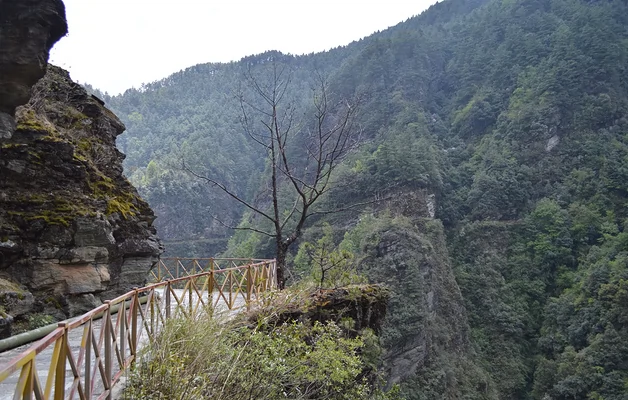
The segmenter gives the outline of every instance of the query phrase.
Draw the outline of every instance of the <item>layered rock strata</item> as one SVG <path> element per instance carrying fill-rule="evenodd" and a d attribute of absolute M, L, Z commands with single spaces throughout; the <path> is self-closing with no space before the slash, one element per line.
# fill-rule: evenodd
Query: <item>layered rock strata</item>
<path fill-rule="evenodd" d="M 0 277 L 19 284 L 35 295 L 34 308 L 59 317 L 75 315 L 96 306 L 104 299 L 129 290 L 144 283 L 149 269 L 154 265 L 161 251 L 161 246 L 153 226 L 154 214 L 122 174 L 123 155 L 115 147 L 116 137 L 124 131 L 124 125 L 100 101 L 71 80 L 67 72 L 57 67 L 49 66 L 46 76 L 33 87 L 30 101 L 17 109 L 15 131 L 11 138 L 0 139 Z"/>

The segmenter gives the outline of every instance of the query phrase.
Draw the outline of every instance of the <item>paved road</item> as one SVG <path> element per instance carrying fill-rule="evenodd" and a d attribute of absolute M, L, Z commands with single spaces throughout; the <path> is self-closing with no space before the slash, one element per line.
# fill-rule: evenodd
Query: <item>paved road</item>
<path fill-rule="evenodd" d="M 51 345 L 37 356 L 36 367 L 40 381 L 42 386 L 45 386 L 46 379 L 52 356 L 54 346 Z M 12 399 L 19 376 L 19 371 L 12 375 L 0 384 L 0 400 L 7 400 Z M 83 329 L 78 328 L 69 331 L 69 340 L 72 351 L 76 360 L 78 359 L 83 333 Z M 217 312 L 223 312 L 234 313 L 238 311 L 238 307 L 244 307 L 244 298 L 238 297 L 233 311 L 229 311 L 224 300 L 215 293 L 213 299 Z M 29 344 L 0 354 L 0 365 L 5 365 L 30 347 Z M 69 363 L 66 363 L 66 397 L 72 385 L 73 375 Z M 94 398 L 103 391 L 103 387 L 98 371 L 94 371 L 96 384 L 94 391 Z M 102 319 L 94 321 L 94 330 L 97 339 L 101 333 L 102 323 Z M 184 304 L 188 304 L 188 295 L 181 290 L 175 290 L 178 298 L 182 300 Z M 148 340 L 147 335 L 142 329 L 142 334 L 140 337 L 140 349 Z M 116 324 L 118 313 L 112 317 L 114 326 Z M 160 293 L 161 301 L 165 306 L 165 299 L 162 293 Z M 117 362 L 114 362 L 114 373 L 118 371 L 117 366 Z M 94 369 L 95 359 L 92 363 L 92 372 Z M 130 354 L 128 349 L 125 350 L 126 356 Z M 195 306 L 198 300 L 194 300 L 193 306 Z M 174 304 L 171 307 L 174 316 Z M 203 299 L 207 301 L 207 293 Z M 79 398 L 78 394 L 75 394 L 74 398 Z M 172 303 L 176 304 L 173 298 Z M 84 371 L 80 371 L 82 376 Z"/>

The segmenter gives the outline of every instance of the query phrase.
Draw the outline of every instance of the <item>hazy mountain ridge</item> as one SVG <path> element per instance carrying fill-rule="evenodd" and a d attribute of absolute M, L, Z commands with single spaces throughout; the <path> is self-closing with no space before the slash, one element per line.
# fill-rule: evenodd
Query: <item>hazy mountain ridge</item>
<path fill-rule="evenodd" d="M 210 240 L 224 244 L 229 233 L 211 215 L 221 214 L 228 223 L 237 224 L 243 212 L 175 168 L 179 156 L 241 189 L 243 195 L 255 198 L 264 166 L 263 157 L 242 133 L 238 104 L 234 98 L 246 69 L 273 59 L 295 71 L 290 101 L 300 106 L 307 103 L 312 78 L 318 71 L 327 75 L 336 96 L 362 95 L 362 147 L 339 170 L 339 180 L 352 183 L 325 200 L 330 204 L 368 199 L 375 193 L 432 193 L 436 200 L 436 218 L 442 220 L 448 240 L 447 248 L 469 320 L 470 362 L 475 363 L 474 378 L 460 376 L 460 366 L 435 356 L 416 370 L 416 379 L 406 387 L 407 398 L 447 398 L 622 399 L 627 394 L 623 383 L 628 376 L 625 317 L 626 246 L 624 230 L 626 217 L 628 140 L 628 78 L 628 11 L 625 1 L 536 0 L 463 2 L 445 0 L 406 22 L 347 46 L 323 53 L 297 57 L 271 52 L 245 58 L 240 63 L 199 65 L 141 89 L 107 100 L 128 126 L 128 138 L 120 143 L 127 154 L 126 171 L 160 216 L 156 224 L 167 241 L 177 241 L 171 252 L 215 252 L 220 246 L 202 246 Z M 412 220 L 429 216 L 387 202 L 368 211 L 387 222 L 386 212 Z M 265 241 L 239 237 L 239 243 L 260 256 L 271 254 Z M 357 214 L 329 218 L 340 235 L 357 224 Z M 463 382 L 456 393 L 438 392 L 451 379 Z M 428 288 L 416 284 L 404 297 L 423 296 Z M 369 253 L 367 240 L 354 249 L 358 258 Z M 314 227 L 303 240 L 315 239 L 321 232 Z M 403 315 L 405 309 L 393 307 L 390 315 Z M 399 231 L 399 222 L 380 229 Z M 429 239 L 442 257 L 437 239 Z M 471 384 L 483 375 L 484 385 Z"/>

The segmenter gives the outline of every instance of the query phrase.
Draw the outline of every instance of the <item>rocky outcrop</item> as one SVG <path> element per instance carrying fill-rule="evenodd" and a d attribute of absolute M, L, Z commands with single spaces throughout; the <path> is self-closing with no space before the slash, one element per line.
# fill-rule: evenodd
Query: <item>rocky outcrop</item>
<path fill-rule="evenodd" d="M 16 110 L 16 129 L 12 137 L 0 139 L 0 277 L 19 284 L 35 295 L 34 309 L 60 318 L 78 314 L 94 307 L 102 300 L 144 284 L 149 269 L 154 265 L 162 249 L 153 226 L 154 214 L 122 174 L 122 161 L 124 157 L 115 147 L 116 137 L 124 131 L 124 125 L 101 102 L 71 80 L 67 71 L 49 65 L 47 74 L 32 89 L 30 101 Z"/>
<path fill-rule="evenodd" d="M 466 397 L 463 391 L 470 387 L 485 393 L 483 372 L 474 363 L 469 338 L 469 326 L 462 296 L 456 281 L 447 252 L 443 228 L 440 221 L 429 218 L 416 218 L 382 216 L 373 221 L 370 232 L 362 238 L 363 258 L 360 264 L 360 270 L 369 277 L 369 281 L 386 283 L 391 289 L 391 297 L 381 336 L 387 352 L 384 357 L 384 366 L 388 384 L 402 383 L 402 390 L 406 393 L 424 393 L 426 398 L 454 399 Z"/>
<path fill-rule="evenodd" d="M 67 33 L 67 24 L 65 18 L 65 8 L 62 0 L 0 0 L 0 138 L 10 138 L 13 133 L 15 126 L 13 115 L 16 107 L 27 102 L 30 97 L 30 88 L 45 74 L 50 47 Z"/>
<path fill-rule="evenodd" d="M 9 322 L 35 312 L 60 319 L 81 313 L 96 306 L 104 299 L 143 284 L 162 249 L 153 226 L 154 214 L 122 174 L 123 155 L 115 148 L 116 137 L 125 130 L 123 124 L 98 99 L 87 94 L 83 88 L 71 81 L 67 72 L 47 65 L 50 47 L 68 32 L 62 0 L 0 0 L 0 315 L 1 335 L 6 335 Z"/>
<path fill-rule="evenodd" d="M 305 296 L 296 296 L 286 299 L 279 298 L 253 310 L 246 317 L 251 322 L 251 326 L 255 326 L 259 323 L 260 315 L 263 316 L 264 322 L 270 326 L 296 321 L 312 323 L 317 322 L 325 323 L 332 321 L 352 333 L 359 332 L 368 328 L 379 334 L 387 311 L 388 300 L 390 296 L 390 292 L 386 286 L 375 284 L 364 284 L 362 285 L 352 285 L 331 289 L 318 289 Z M 348 327 L 345 321 L 351 321 L 352 325 Z"/>

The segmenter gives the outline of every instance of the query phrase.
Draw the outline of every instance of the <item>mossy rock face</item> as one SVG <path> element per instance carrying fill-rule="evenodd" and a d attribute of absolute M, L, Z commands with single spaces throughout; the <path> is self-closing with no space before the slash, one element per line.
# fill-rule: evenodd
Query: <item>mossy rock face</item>
<path fill-rule="evenodd" d="M 295 295 L 286 303 L 279 301 L 271 301 L 269 305 L 256 310 L 248 317 L 253 321 L 264 320 L 264 323 L 271 326 L 293 321 L 325 323 L 331 321 L 336 323 L 351 333 L 356 333 L 368 328 L 376 332 L 380 332 L 387 310 L 387 306 L 391 291 L 386 286 L 376 284 L 366 285 L 352 285 L 340 288 L 315 290 L 307 295 Z"/>
<path fill-rule="evenodd" d="M 33 295 L 16 283 L 0 277 L 0 308 L 6 315 L 10 315 L 13 317 L 18 317 L 33 312 L 35 305 L 35 300 Z"/>
<path fill-rule="evenodd" d="M 0 35 L 3 39 L 0 80 L 0 275 L 0 336 L 10 335 L 13 318 L 26 329 L 57 319 L 70 317 L 84 308 L 86 298 L 102 300 L 143 284 L 146 274 L 162 250 L 152 223 L 155 215 L 122 174 L 123 155 L 115 147 L 116 137 L 124 131 L 124 126 L 116 116 L 71 79 L 66 71 L 46 64 L 50 47 L 68 31 L 62 0 L 34 0 L 0 1 Z"/>
<path fill-rule="evenodd" d="M 362 258 L 359 268 L 371 281 L 385 283 L 391 290 L 387 316 L 383 324 L 380 337 L 386 352 L 384 356 L 384 367 L 388 384 L 401 383 L 402 393 L 431 393 L 427 398 L 465 398 L 465 390 L 482 382 L 486 375 L 475 363 L 469 337 L 470 329 L 462 296 L 454 275 L 446 245 L 444 230 L 440 221 L 429 218 L 416 218 L 382 216 L 376 218 L 362 239 Z M 438 377 L 450 375 L 452 383 L 444 386 Z M 468 382 L 464 386 L 455 382 Z"/>
<path fill-rule="evenodd" d="M 44 136 L 50 136 L 50 139 L 55 138 L 58 133 L 54 125 L 40 114 L 36 114 L 33 109 L 21 108 L 17 116 L 18 120 L 17 129 L 21 131 L 28 131 L 42 134 Z"/>
<path fill-rule="evenodd" d="M 143 284 L 148 271 L 155 262 L 162 249 L 153 226 L 154 214 L 123 175 L 122 162 L 124 155 L 117 150 L 115 140 L 125 129 L 119 119 L 79 85 L 71 81 L 67 72 L 50 65 L 47 74 L 33 87 L 31 100 L 16 111 L 17 128 L 11 138 L 0 138 L 0 247 L 0 272 L 42 299 L 53 295 L 63 306 L 57 310 L 42 302 L 38 307 L 58 313 L 64 311 L 66 318 L 83 309 L 85 296 L 94 296 L 98 301 L 113 297 Z M 101 254 L 97 259 L 76 257 L 68 262 L 67 254 Z M 6 297 L 8 302 L 15 301 L 18 291 L 12 290 Z M 86 272 L 77 277 L 72 268 Z M 99 276 L 102 280 L 93 285 Z"/>

